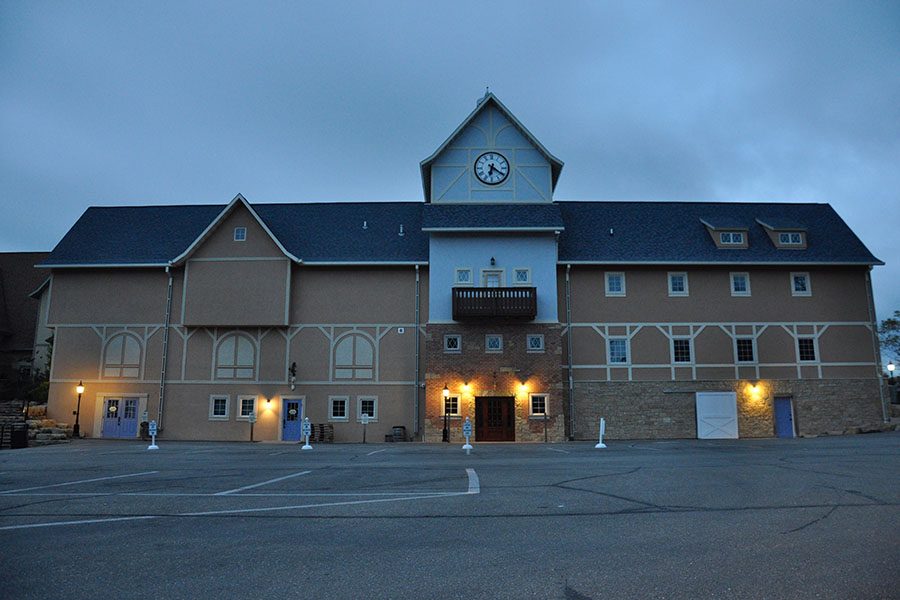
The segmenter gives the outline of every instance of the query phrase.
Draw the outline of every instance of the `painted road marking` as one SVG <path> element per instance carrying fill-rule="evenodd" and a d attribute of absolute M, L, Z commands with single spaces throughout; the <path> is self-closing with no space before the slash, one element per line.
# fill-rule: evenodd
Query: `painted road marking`
<path fill-rule="evenodd" d="M 545 449 L 552 451 L 563 453 L 568 453 L 570 452 L 566 450 L 549 447 L 548 447 Z"/>
<path fill-rule="evenodd" d="M 10 490 L 0 491 L 0 495 L 34 490 L 73 485 L 85 483 L 124 478 L 133 477 L 158 473 L 158 471 L 150 471 L 146 472 L 96 478 L 55 484 Z"/>
<path fill-rule="evenodd" d="M 480 484 L 479 479 L 474 469 L 468 467 L 466 470 L 468 478 L 468 489 L 467 494 L 480 494 Z"/>
<path fill-rule="evenodd" d="M 367 456 L 372 456 L 370 455 L 376 454 L 382 452 L 384 452 L 388 449 L 380 449 L 382 450 L 377 450 L 367 453 Z"/>
<path fill-rule="evenodd" d="M 33 528 L 58 526 L 84 524 L 98 523 L 120 521 L 143 520 L 159 518 L 156 516 L 132 516 L 130 517 L 96 519 L 72 521 L 66 521 L 42 523 L 0 527 L 0 530 L 11 530 Z"/>
<path fill-rule="evenodd" d="M 313 492 L 280 492 L 258 493 L 237 493 L 224 495 L 220 493 L 136 492 L 46 492 L 14 493 L 5 494 L 11 497 L 104 497 L 108 496 L 137 497 L 205 497 L 209 498 L 222 497 L 248 498 L 289 497 L 348 497 L 371 496 L 395 496 L 418 495 L 453 494 L 458 492 L 432 490 L 428 491 L 376 492 L 317 493 Z"/>
<path fill-rule="evenodd" d="M 472 492 L 449 492 L 424 496 L 412 496 L 396 498 L 385 498 L 365 500 L 326 503 L 316 504 L 294 505 L 275 507 L 219 510 L 187 513 L 181 513 L 176 516 L 205 516 L 259 512 L 267 512 L 297 509 L 351 505 L 405 501 L 448 497 L 466 495 Z"/>
<path fill-rule="evenodd" d="M 230 490 L 219 492 L 215 494 L 217 496 L 228 495 L 236 492 L 259 487 L 272 483 L 307 474 L 312 472 L 308 470 L 276 478 L 262 482 L 241 487 Z"/>

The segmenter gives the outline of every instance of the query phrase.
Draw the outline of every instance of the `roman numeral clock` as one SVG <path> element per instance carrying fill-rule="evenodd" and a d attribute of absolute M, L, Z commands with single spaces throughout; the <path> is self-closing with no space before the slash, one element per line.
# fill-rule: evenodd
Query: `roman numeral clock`
<path fill-rule="evenodd" d="M 482 182 L 488 185 L 498 185 L 505 181 L 509 174 L 509 164 L 506 158 L 502 154 L 492 151 L 481 154 L 474 163 L 474 171 L 477 178 Z"/>

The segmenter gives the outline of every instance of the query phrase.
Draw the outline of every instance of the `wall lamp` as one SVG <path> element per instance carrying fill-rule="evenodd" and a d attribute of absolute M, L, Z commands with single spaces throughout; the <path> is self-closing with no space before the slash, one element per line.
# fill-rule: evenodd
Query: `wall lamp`
<path fill-rule="evenodd" d="M 494 257 L 491 257 L 490 260 L 490 264 L 491 266 L 495 266 L 496 265 L 496 261 Z"/>

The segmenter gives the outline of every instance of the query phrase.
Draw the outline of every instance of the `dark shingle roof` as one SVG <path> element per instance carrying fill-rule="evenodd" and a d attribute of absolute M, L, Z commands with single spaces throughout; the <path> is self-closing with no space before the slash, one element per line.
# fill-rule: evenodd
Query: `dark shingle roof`
<path fill-rule="evenodd" d="M 776 230 L 794 230 L 798 231 L 807 229 L 806 225 L 791 219 L 778 216 L 763 216 L 757 218 L 757 222 L 766 227 Z"/>
<path fill-rule="evenodd" d="M 567 228 L 560 237 L 559 261 L 642 263 L 827 263 L 879 264 L 877 260 L 828 204 L 644 202 L 643 202 L 559 202 Z M 801 250 L 778 249 L 771 242 L 763 227 L 754 221 L 761 214 L 780 214 L 783 219 L 807 224 L 808 248 Z M 747 223 L 749 247 L 745 249 L 717 249 L 700 218 L 733 223 Z"/>
<path fill-rule="evenodd" d="M 744 230 L 749 229 L 753 222 L 746 222 L 728 215 L 722 215 L 710 216 L 706 215 L 700 217 L 701 222 L 705 225 L 715 230 Z"/>
<path fill-rule="evenodd" d="M 507 204 L 485 205 L 461 204 L 427 204 L 423 210 L 422 227 L 426 230 L 452 230 L 471 229 L 494 230 L 502 229 L 537 230 L 563 230 L 564 226 L 561 212 L 557 204 Z"/>

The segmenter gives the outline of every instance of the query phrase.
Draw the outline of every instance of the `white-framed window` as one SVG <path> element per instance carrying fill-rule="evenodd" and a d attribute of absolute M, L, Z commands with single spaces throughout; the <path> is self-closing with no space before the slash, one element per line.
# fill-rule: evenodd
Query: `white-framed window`
<path fill-rule="evenodd" d="M 455 269 L 454 282 L 455 285 L 465 286 L 469 286 L 473 285 L 473 268 L 459 267 Z"/>
<path fill-rule="evenodd" d="M 545 393 L 531 393 L 529 396 L 529 415 L 543 417 L 548 415 L 548 404 L 549 396 Z"/>
<path fill-rule="evenodd" d="M 790 274 L 791 280 L 791 290 L 793 296 L 811 296 L 811 284 L 809 274 L 801 272 L 793 272 Z"/>
<path fill-rule="evenodd" d="M 443 349 L 445 353 L 461 353 L 461 334 L 448 334 L 443 336 Z"/>
<path fill-rule="evenodd" d="M 366 336 L 358 333 L 350 333 L 339 339 L 335 345 L 333 369 L 334 379 L 368 380 L 374 378 L 374 358 L 375 354 L 373 342 Z"/>
<path fill-rule="evenodd" d="M 364 414 L 369 416 L 369 422 L 376 422 L 378 419 L 378 410 L 378 396 L 357 396 L 357 419 L 360 423 Z"/>
<path fill-rule="evenodd" d="M 329 421 L 345 422 L 349 421 L 349 396 L 329 396 L 329 410 L 328 417 Z"/>
<path fill-rule="evenodd" d="M 209 420 L 229 420 L 229 395 L 218 394 L 210 395 L 209 404 Z"/>
<path fill-rule="evenodd" d="M 608 364 L 628 364 L 630 359 L 629 352 L 629 342 L 628 338 L 618 338 L 610 337 L 607 342 L 608 358 Z"/>
<path fill-rule="evenodd" d="M 751 337 L 746 338 L 736 338 L 735 343 L 736 359 L 738 363 L 756 363 L 755 339 Z"/>
<path fill-rule="evenodd" d="M 779 235 L 779 243 L 782 245 L 803 245 L 803 237 L 801 233 L 797 232 L 780 232 Z"/>
<path fill-rule="evenodd" d="M 481 271 L 482 287 L 504 287 L 504 271 L 501 269 L 482 269 Z"/>
<path fill-rule="evenodd" d="M 254 395 L 237 395 L 237 402 L 238 409 L 237 420 L 249 420 L 251 415 L 256 416 L 257 397 Z"/>
<path fill-rule="evenodd" d="M 668 275 L 668 290 L 669 296 L 689 296 L 688 280 L 688 276 L 686 272 L 670 272 Z"/>
<path fill-rule="evenodd" d="M 745 240 L 743 232 L 720 232 L 719 236 L 720 238 L 720 243 L 724 245 L 743 245 Z"/>
<path fill-rule="evenodd" d="M 444 399 L 444 410 L 443 415 L 459 416 L 459 396 L 450 396 Z"/>
<path fill-rule="evenodd" d="M 485 352 L 490 353 L 501 353 L 503 350 L 503 340 L 502 335 L 498 334 L 487 334 L 485 337 Z"/>
<path fill-rule="evenodd" d="M 544 340 L 544 334 L 527 334 L 526 339 L 526 351 L 529 353 L 540 353 L 545 351 Z"/>
<path fill-rule="evenodd" d="M 692 340 L 689 338 L 672 338 L 672 357 L 674 363 L 692 363 Z"/>
<path fill-rule="evenodd" d="M 531 285 L 531 271 L 529 268 L 519 267 L 513 269 L 513 285 L 520 286 L 526 286 Z"/>
<path fill-rule="evenodd" d="M 234 233 L 233 237 L 234 241 L 239 241 L 241 242 L 246 240 L 247 234 L 247 227 L 234 227 Z"/>
<path fill-rule="evenodd" d="M 607 272 L 605 275 L 605 290 L 606 296 L 625 296 L 626 292 L 625 273 L 621 272 Z"/>
<path fill-rule="evenodd" d="M 797 340 L 799 361 L 804 362 L 813 362 L 817 360 L 815 337 L 799 337 Z"/>
<path fill-rule="evenodd" d="M 731 296 L 742 296 L 746 297 L 751 295 L 750 280 L 749 273 L 745 272 L 730 272 L 731 290 Z"/>
<path fill-rule="evenodd" d="M 255 371 L 255 347 L 250 338 L 242 334 L 233 333 L 226 336 L 220 340 L 216 353 L 216 367 L 215 371 L 217 379 L 253 379 Z"/>
<path fill-rule="evenodd" d="M 140 374 L 141 354 L 141 344 L 136 336 L 126 331 L 115 335 L 108 340 L 104 354 L 103 378 L 138 378 Z"/>

